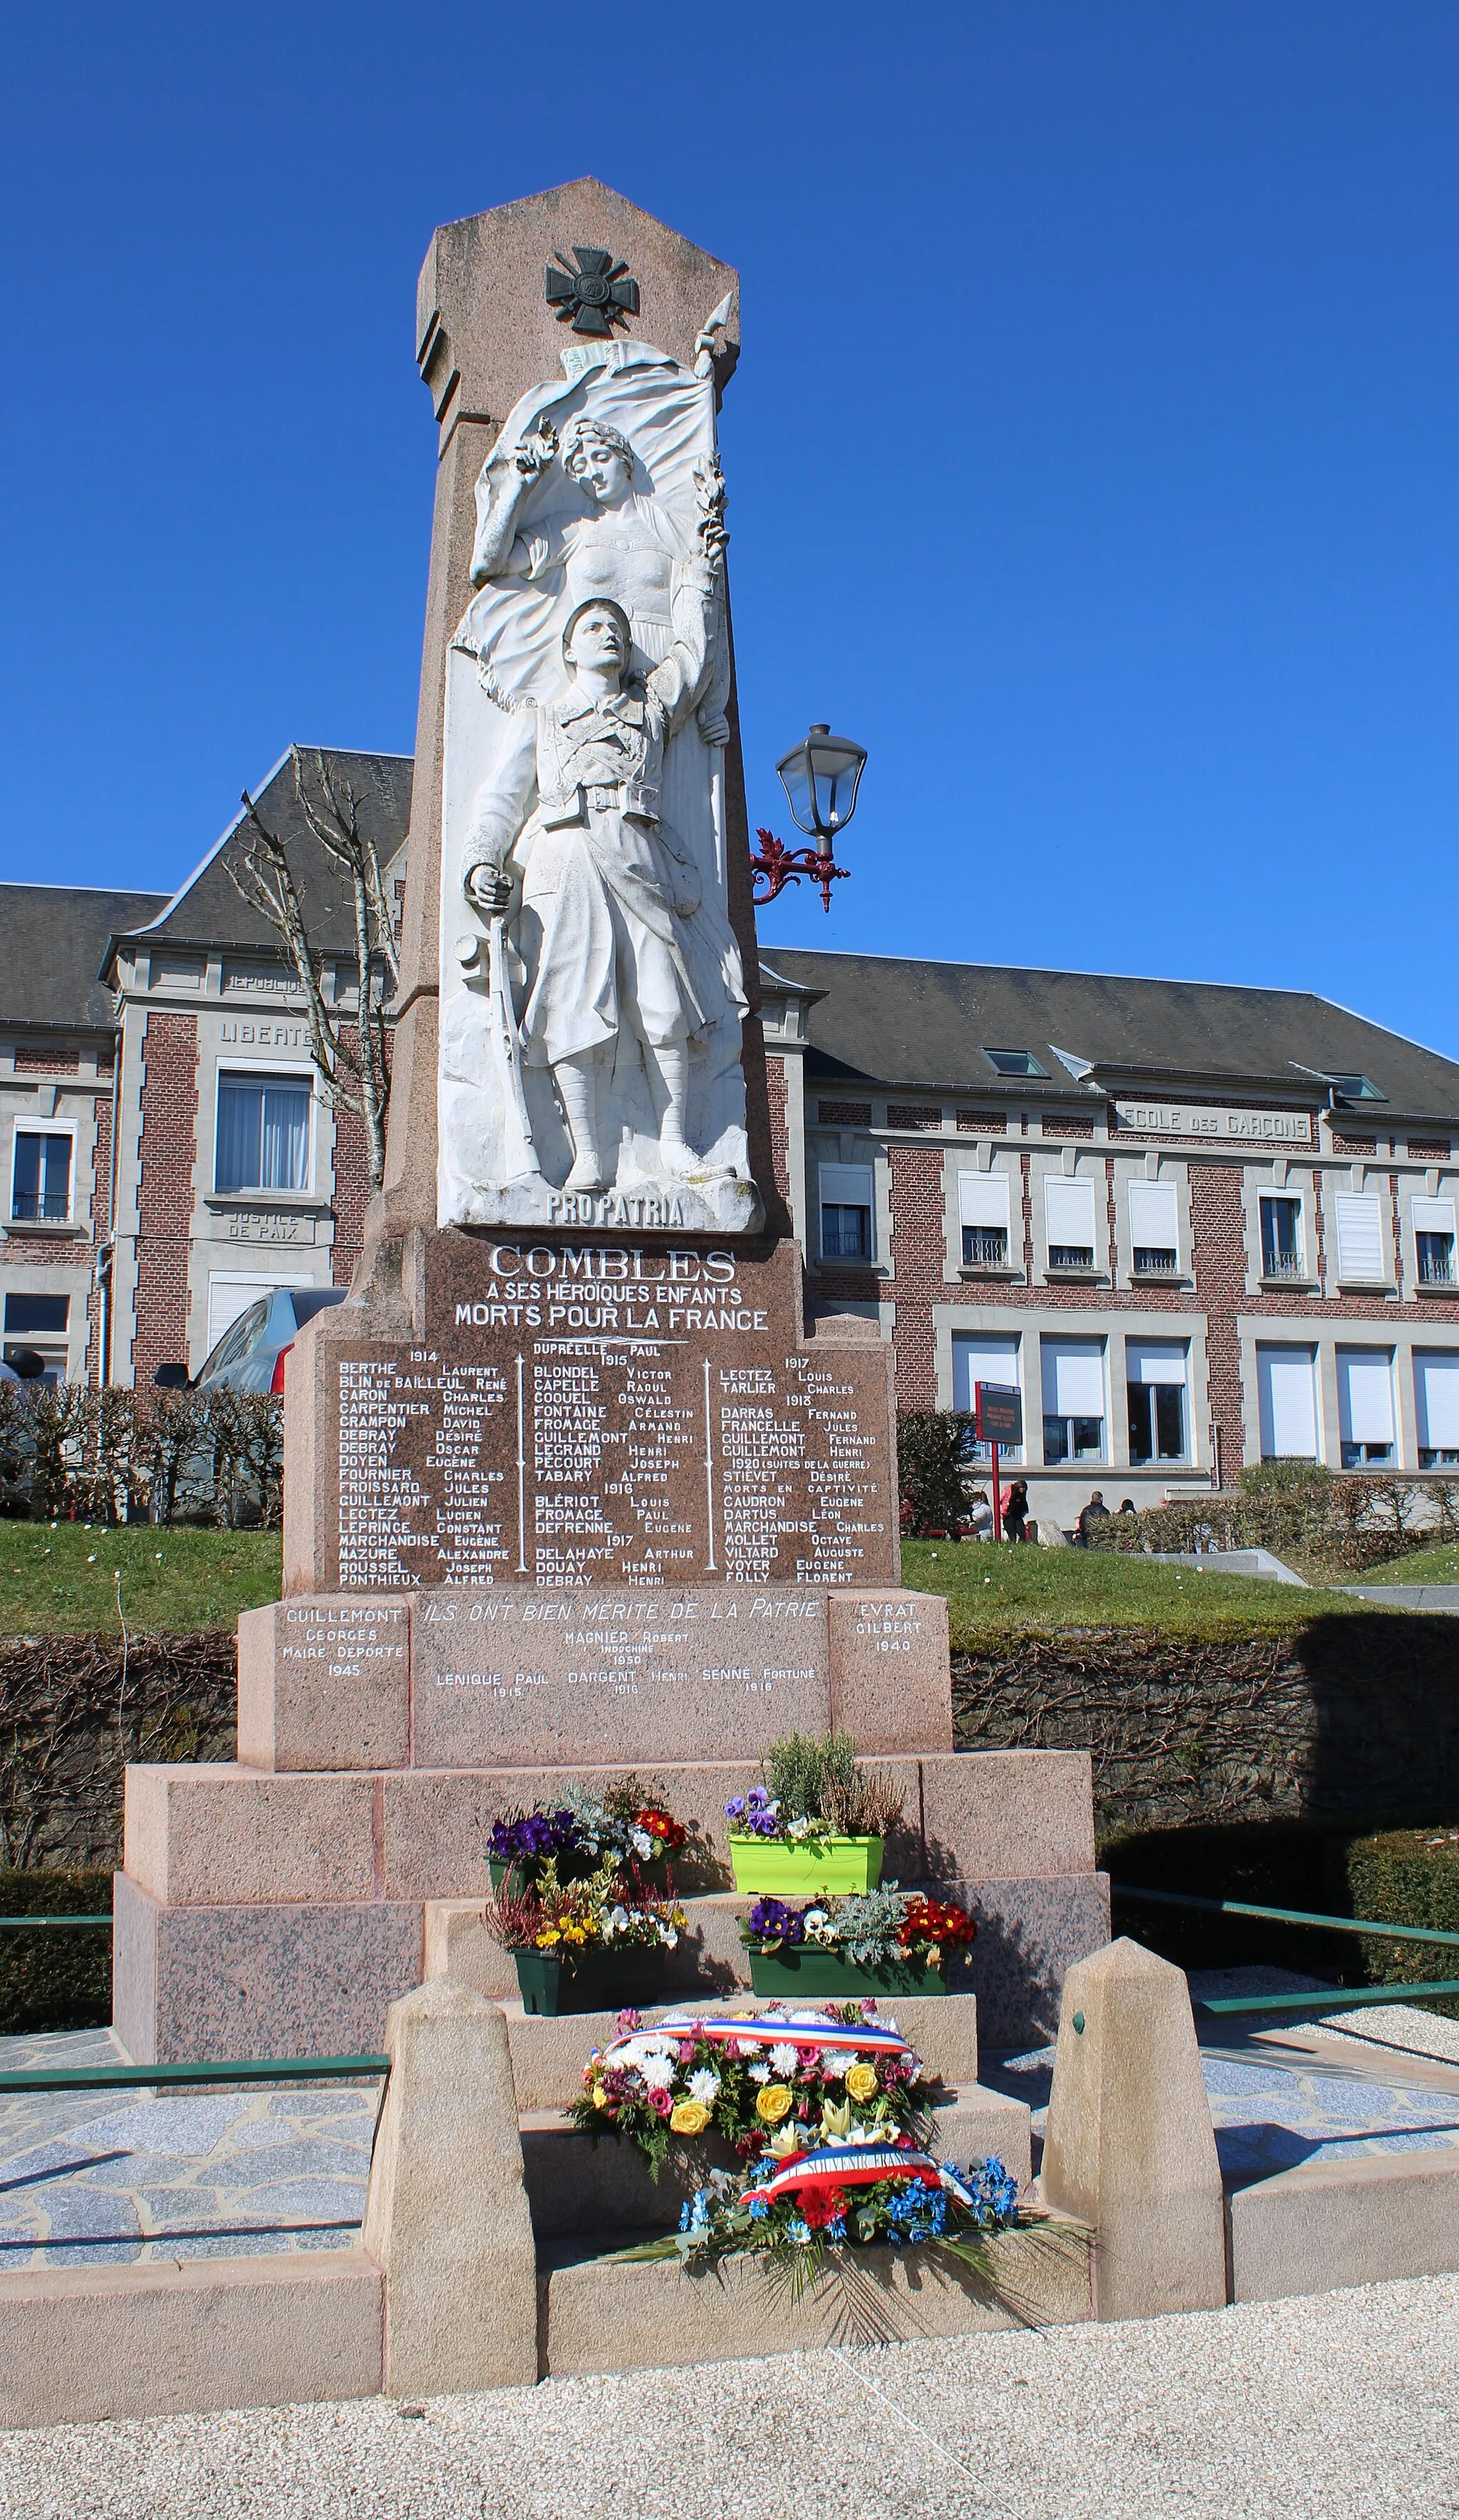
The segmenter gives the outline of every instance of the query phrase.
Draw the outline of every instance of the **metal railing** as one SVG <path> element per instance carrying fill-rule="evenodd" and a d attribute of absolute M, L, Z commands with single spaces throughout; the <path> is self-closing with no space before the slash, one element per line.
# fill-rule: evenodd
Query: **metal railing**
<path fill-rule="evenodd" d="M 1417 1942 L 1459 1950 L 1459 1933 L 1269 1907 L 1251 1903 L 1210 1899 L 1112 1880 L 1112 1897 L 1382 1939 Z M 1372 1987 L 1305 1990 L 1298 1993 L 1224 1999 L 1192 1999 L 1195 2013 L 1209 2016 L 1320 2009 L 1331 2012 L 1400 2000 L 1411 2002 L 1426 1997 L 1459 1995 L 1459 1979 L 1433 1981 L 1398 1981 Z"/>

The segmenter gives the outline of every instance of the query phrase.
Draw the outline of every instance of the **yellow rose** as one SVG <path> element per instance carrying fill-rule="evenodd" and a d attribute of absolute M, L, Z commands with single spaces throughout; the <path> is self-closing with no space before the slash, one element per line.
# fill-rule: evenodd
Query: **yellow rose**
<path fill-rule="evenodd" d="M 852 2099 L 862 2104 L 871 2097 L 878 2088 L 875 2070 L 871 2064 L 863 2061 L 855 2064 L 848 2068 L 845 2075 L 845 2089 Z"/>
<path fill-rule="evenodd" d="M 692 2137 L 700 2135 L 709 2123 L 711 2112 L 706 2104 L 691 2098 L 679 2101 L 673 2109 L 669 2120 L 671 2131 L 677 2134 Z"/>
<path fill-rule="evenodd" d="M 605 2087 L 600 2083 L 593 2086 L 592 2100 L 594 2107 L 601 2110 L 608 2106 L 608 2097 Z"/>
<path fill-rule="evenodd" d="M 756 2102 L 756 2114 L 767 2124 L 774 2125 L 786 2117 L 792 2107 L 793 2095 L 789 2088 L 782 2084 L 768 2084 L 759 2092 Z"/>

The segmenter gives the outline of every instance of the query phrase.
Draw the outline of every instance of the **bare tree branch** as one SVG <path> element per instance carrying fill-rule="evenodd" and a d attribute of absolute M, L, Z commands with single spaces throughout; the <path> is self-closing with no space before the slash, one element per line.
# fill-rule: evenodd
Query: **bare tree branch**
<path fill-rule="evenodd" d="M 385 998 L 398 982 L 398 954 L 377 843 L 361 827 L 359 800 L 348 778 L 339 781 L 321 749 L 311 754 L 314 793 L 306 781 L 303 755 L 292 748 L 296 793 L 307 828 L 329 865 L 348 882 L 353 915 L 356 1001 L 353 1026 L 326 1003 L 323 953 L 309 941 L 300 888 L 282 838 L 265 825 L 255 801 L 244 790 L 247 838 L 238 867 L 225 855 L 223 865 L 241 899 L 276 930 L 289 954 L 306 1002 L 312 1054 L 327 1103 L 356 1113 L 364 1123 L 372 1187 L 378 1190 L 384 1178 L 385 1133 L 389 1091 Z"/>

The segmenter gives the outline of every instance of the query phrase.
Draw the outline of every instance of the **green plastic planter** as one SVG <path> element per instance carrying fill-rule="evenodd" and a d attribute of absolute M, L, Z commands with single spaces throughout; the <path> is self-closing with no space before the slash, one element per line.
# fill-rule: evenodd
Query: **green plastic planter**
<path fill-rule="evenodd" d="M 657 2001 L 661 1991 L 664 1947 L 628 1947 L 616 1951 L 609 1949 L 584 1950 L 568 1961 L 555 1952 L 518 1951 L 513 1954 L 524 2012 L 544 2016 L 643 2007 Z"/>
<path fill-rule="evenodd" d="M 811 1945 L 786 1946 L 767 1954 L 756 1945 L 747 1945 L 752 1988 L 757 1995 L 781 1998 L 854 1998 L 862 1996 L 946 1996 L 948 1989 L 943 1974 L 921 1958 L 909 1956 L 871 1965 L 854 1963 L 840 1953 Z"/>
<path fill-rule="evenodd" d="M 831 1837 L 795 1844 L 782 1840 L 730 1832 L 729 1845 L 736 1889 L 746 1893 L 816 1897 L 865 1891 L 880 1884 L 884 1842 L 876 1836 Z"/>

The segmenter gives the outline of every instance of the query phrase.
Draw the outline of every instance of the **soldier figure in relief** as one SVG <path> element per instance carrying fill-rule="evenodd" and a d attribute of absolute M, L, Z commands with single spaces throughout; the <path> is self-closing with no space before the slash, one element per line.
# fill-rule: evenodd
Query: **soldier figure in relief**
<path fill-rule="evenodd" d="M 706 1168 L 686 1135 L 690 1044 L 706 1028 L 713 977 L 698 977 L 692 921 L 701 899 L 700 876 L 660 812 L 664 748 L 706 693 L 722 533 L 704 532 L 706 557 L 673 562 L 672 620 L 663 653 L 642 684 L 631 678 L 634 627 L 621 604 L 592 593 L 570 611 L 561 641 L 569 687 L 551 704 L 510 703 L 515 724 L 491 778 L 477 796 L 462 868 L 465 893 L 487 918 L 507 911 L 521 885 L 514 938 L 528 980 L 520 1037 L 526 1063 L 550 1066 L 574 1154 L 566 1189 L 591 1192 L 607 1186 L 596 1109 L 600 1076 L 621 1035 L 638 1043 L 656 1111 L 661 1167 L 672 1178 L 704 1177 Z M 504 704 L 482 669 L 488 697 Z"/>

